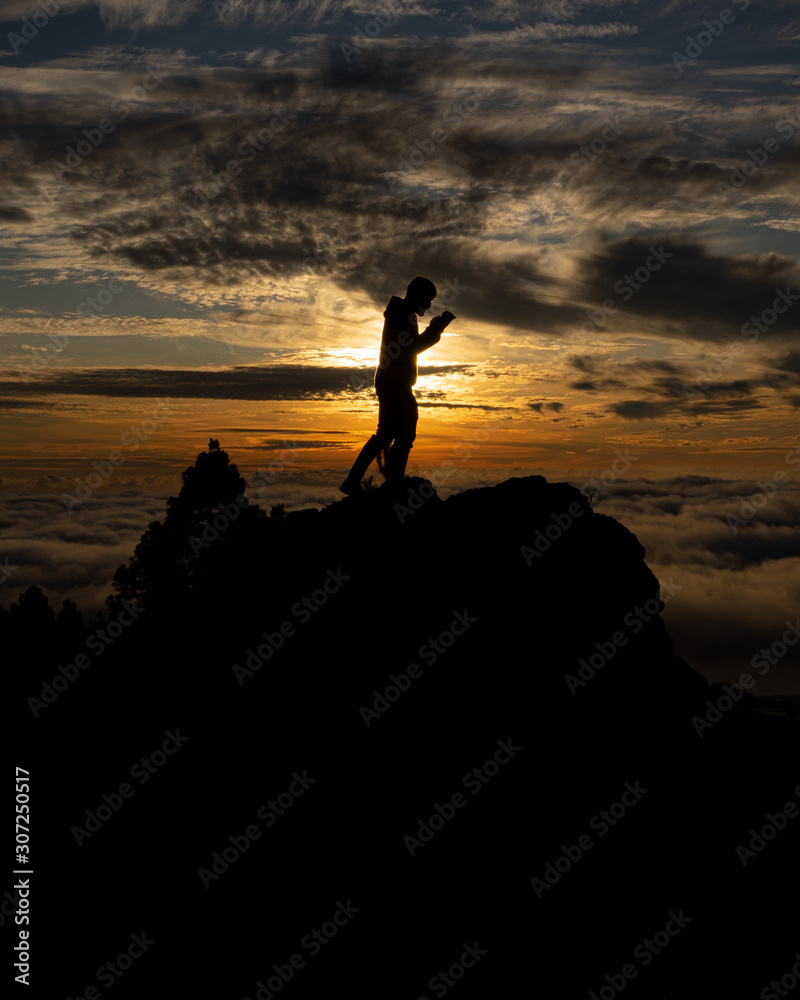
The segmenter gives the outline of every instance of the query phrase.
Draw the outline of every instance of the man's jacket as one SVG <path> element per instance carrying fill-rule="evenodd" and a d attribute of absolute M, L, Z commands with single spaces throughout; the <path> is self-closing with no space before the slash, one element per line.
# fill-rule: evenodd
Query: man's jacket
<path fill-rule="evenodd" d="M 403 299 L 397 296 L 392 296 L 384 312 L 385 321 L 382 336 L 380 360 L 375 373 L 374 385 L 377 392 L 410 389 L 417 381 L 417 354 L 438 343 L 441 338 L 442 329 L 435 316 L 424 332 L 419 334 L 417 316 Z"/>

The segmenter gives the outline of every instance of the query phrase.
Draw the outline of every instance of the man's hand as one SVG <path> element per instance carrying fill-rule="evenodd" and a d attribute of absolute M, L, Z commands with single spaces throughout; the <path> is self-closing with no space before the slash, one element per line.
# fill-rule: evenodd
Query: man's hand
<path fill-rule="evenodd" d="M 445 311 L 439 316 L 433 318 L 432 322 L 434 322 L 443 329 L 455 318 L 454 314 L 449 311 Z"/>

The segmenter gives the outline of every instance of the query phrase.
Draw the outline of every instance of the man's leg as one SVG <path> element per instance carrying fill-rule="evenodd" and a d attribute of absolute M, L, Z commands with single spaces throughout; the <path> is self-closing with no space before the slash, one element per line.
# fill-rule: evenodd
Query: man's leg
<path fill-rule="evenodd" d="M 397 413 L 398 421 L 395 432 L 394 441 L 388 458 L 386 480 L 393 485 L 400 485 L 404 478 L 408 459 L 416 434 L 416 428 L 418 417 L 418 406 L 412 390 L 408 389 L 399 399 Z"/>
<path fill-rule="evenodd" d="M 346 481 L 359 484 L 371 463 L 377 456 L 380 446 L 380 440 L 376 434 L 373 434 L 365 444 L 355 460 L 347 477 Z"/>
<path fill-rule="evenodd" d="M 401 396 L 397 389 L 384 390 L 379 395 L 379 416 L 376 434 L 378 439 L 378 463 L 381 473 L 387 476 L 388 460 L 391 450 L 392 442 L 402 423 L 402 417 Z"/>
<path fill-rule="evenodd" d="M 387 398 L 379 396 L 379 415 L 377 431 L 370 437 L 355 460 L 347 477 L 340 487 L 341 491 L 349 495 L 363 492 L 360 484 L 362 479 L 373 460 L 377 457 L 380 450 L 391 441 L 390 423 L 393 409 L 390 402 Z"/>

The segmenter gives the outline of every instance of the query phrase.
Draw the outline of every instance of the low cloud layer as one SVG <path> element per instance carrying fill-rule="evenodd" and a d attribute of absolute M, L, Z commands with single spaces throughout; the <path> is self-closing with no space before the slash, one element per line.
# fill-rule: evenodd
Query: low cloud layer
<path fill-rule="evenodd" d="M 676 652 L 712 681 L 737 681 L 742 672 L 750 672 L 758 681 L 754 694 L 800 693 L 800 654 L 791 648 L 765 674 L 754 674 L 751 659 L 780 640 L 788 619 L 795 622 L 800 606 L 800 484 L 794 480 L 775 486 L 693 476 L 659 481 L 635 480 L 612 483 L 595 503 L 596 512 L 613 516 L 633 532 L 646 549 L 646 562 L 662 583 L 663 616 L 674 638 Z M 57 610 L 63 598 L 72 597 L 91 618 L 112 591 L 111 579 L 116 568 L 127 561 L 149 522 L 164 517 L 168 488 L 156 494 L 127 489 L 110 496 L 94 496 L 68 513 L 57 496 L 0 498 L 0 517 L 5 529 L 3 554 L 14 569 L 0 590 L 0 604 L 6 606 L 31 584 L 41 585 Z M 266 508 L 284 502 L 289 510 L 328 504 L 339 497 L 333 484 L 340 469 L 278 474 L 273 485 L 252 490 L 253 499 Z M 501 481 L 487 470 L 467 469 L 438 491 L 442 494 Z M 603 567 L 597 566 L 587 584 L 589 595 L 593 586 L 602 586 Z M 585 482 L 572 480 L 580 488 Z"/>
<path fill-rule="evenodd" d="M 595 506 L 598 512 L 611 514 L 635 533 L 646 550 L 646 562 L 661 581 L 672 580 L 677 588 L 663 615 L 674 636 L 676 652 L 712 679 L 736 681 L 743 671 L 759 677 L 757 694 L 800 691 L 800 647 L 790 650 L 764 675 L 755 675 L 750 660 L 763 648 L 781 640 L 788 619 L 795 623 L 800 612 L 800 482 L 788 476 L 797 470 L 781 469 L 787 477 L 767 477 L 762 481 L 725 481 L 702 477 L 678 477 L 662 481 L 629 481 L 612 484 Z"/>
<path fill-rule="evenodd" d="M 3 7 L 0 224 L 3 228 L 0 386 L 16 437 L 4 467 L 18 483 L 41 480 L 42 491 L 104 451 L 97 436 L 136 414 L 137 396 L 193 400 L 193 424 L 269 427 L 241 445 L 248 457 L 291 435 L 279 426 L 306 423 L 306 454 L 348 445 L 375 398 L 353 384 L 370 385 L 384 305 L 417 273 L 430 274 L 457 320 L 422 371 L 417 391 L 441 452 L 452 445 L 453 424 L 499 409 L 514 419 L 481 455 L 489 468 L 465 470 L 448 489 L 496 481 L 539 460 L 586 461 L 631 446 L 641 469 L 668 478 L 616 485 L 598 503 L 638 533 L 658 574 L 672 574 L 681 587 L 666 609 L 680 651 L 706 674 L 734 679 L 760 644 L 771 641 L 797 601 L 797 490 L 792 476 L 735 534 L 725 519 L 755 487 L 740 479 L 787 449 L 800 407 L 800 279 L 796 211 L 800 187 L 800 89 L 796 53 L 800 19 L 794 0 L 736 3 L 733 19 L 705 45 L 697 42 L 714 12 L 673 0 L 631 5 L 617 0 L 501 0 L 495 5 L 399 0 L 378 11 L 359 0 L 201 3 L 197 0 L 67 0 L 47 23 L 19 36 L 30 5 L 12 0 Z M 55 497 L 3 498 L 7 553 L 19 566 L 3 586 L 5 594 L 29 582 L 94 605 L 171 489 L 185 449 L 170 423 L 141 479 L 120 472 L 114 493 L 66 514 Z M 281 498 L 293 507 L 330 502 L 342 473 L 331 464 L 280 479 Z M 761 684 L 793 684 L 788 655 Z M 710 475 L 678 478 L 685 467 Z"/>

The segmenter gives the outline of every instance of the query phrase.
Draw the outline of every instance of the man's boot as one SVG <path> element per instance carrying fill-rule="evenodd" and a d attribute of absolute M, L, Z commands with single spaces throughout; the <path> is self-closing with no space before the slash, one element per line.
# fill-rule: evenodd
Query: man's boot
<path fill-rule="evenodd" d="M 389 455 L 386 468 L 386 481 L 390 486 L 399 488 L 402 484 L 405 476 L 405 472 L 410 450 L 410 446 L 402 446 L 395 442 L 392 446 Z"/>
<path fill-rule="evenodd" d="M 364 491 L 361 485 L 361 481 L 368 467 L 377 456 L 380 449 L 379 438 L 373 434 L 363 447 L 356 459 L 347 477 L 339 487 L 340 491 L 348 495 L 361 495 Z"/>

